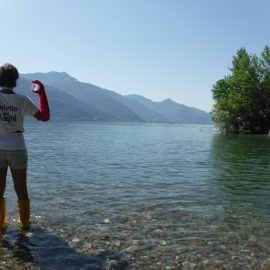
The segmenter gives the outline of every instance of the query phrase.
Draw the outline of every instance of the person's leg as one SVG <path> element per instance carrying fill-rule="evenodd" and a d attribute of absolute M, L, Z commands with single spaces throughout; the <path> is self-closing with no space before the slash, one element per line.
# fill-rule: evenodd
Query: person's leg
<path fill-rule="evenodd" d="M 23 151 L 11 151 L 9 154 L 9 162 L 14 185 L 14 188 L 18 198 L 19 221 L 20 224 L 23 229 L 27 229 L 29 228 L 30 220 L 30 201 L 28 196 L 27 183 L 27 154 L 26 150 L 21 150 Z"/>
<path fill-rule="evenodd" d="M 0 229 L 2 229 L 5 227 L 7 220 L 6 216 L 6 212 L 5 197 L 4 197 L 6 185 L 7 167 L 3 167 L 5 168 L 0 168 Z"/>
<path fill-rule="evenodd" d="M 6 210 L 6 202 L 4 194 L 5 194 L 6 184 L 6 180 L 8 165 L 7 156 L 7 152 L 3 150 L 0 150 L 0 229 L 3 229 L 7 223 Z"/>
<path fill-rule="evenodd" d="M 17 169 L 11 168 L 11 172 L 13 180 L 15 192 L 16 192 L 18 199 L 26 199 L 28 198 L 27 181 L 27 169 Z"/>
<path fill-rule="evenodd" d="M 9 168 L 5 167 L 4 168 L 0 168 L 0 198 L 4 197 L 6 185 L 6 183 L 7 169 Z"/>
<path fill-rule="evenodd" d="M 11 171 L 14 184 L 14 188 L 16 192 L 18 199 L 19 220 L 19 223 L 23 230 L 24 229 L 28 229 L 30 224 L 30 201 L 28 197 L 27 184 L 27 176 L 26 178 L 27 173 L 27 169 L 17 169 L 11 168 Z"/>

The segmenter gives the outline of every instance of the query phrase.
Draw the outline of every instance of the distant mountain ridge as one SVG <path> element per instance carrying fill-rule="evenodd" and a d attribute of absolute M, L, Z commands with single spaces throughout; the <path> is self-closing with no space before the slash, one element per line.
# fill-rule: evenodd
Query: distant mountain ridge
<path fill-rule="evenodd" d="M 29 89 L 32 79 L 39 79 L 45 84 L 52 109 L 52 117 L 61 118 L 77 118 L 87 119 L 95 121 L 113 121 L 136 122 L 151 122 L 197 124 L 211 124 L 212 122 L 209 114 L 199 109 L 179 104 L 170 99 L 159 102 L 155 102 L 142 96 L 134 95 L 123 96 L 113 91 L 107 90 L 92 84 L 81 82 L 64 72 L 57 72 L 53 71 L 46 73 L 37 73 L 21 74 L 20 82 L 17 87 L 19 91 L 25 94 L 25 88 Z"/>
<path fill-rule="evenodd" d="M 135 100 L 139 102 L 153 111 L 163 116 L 168 122 L 175 123 L 202 123 L 207 124 L 211 123 L 211 119 L 209 114 L 199 109 L 191 107 L 181 104 L 179 104 L 169 98 L 160 102 L 154 102 L 142 96 L 134 95 L 128 95 L 127 98 Z"/>

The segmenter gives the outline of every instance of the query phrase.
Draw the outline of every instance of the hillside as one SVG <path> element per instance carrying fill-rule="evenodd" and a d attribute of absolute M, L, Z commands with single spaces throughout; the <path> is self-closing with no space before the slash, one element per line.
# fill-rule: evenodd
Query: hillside
<path fill-rule="evenodd" d="M 201 110 L 180 104 L 168 99 L 161 102 L 155 102 L 142 96 L 134 95 L 123 96 L 113 91 L 107 90 L 92 84 L 81 82 L 64 72 L 49 72 L 47 73 L 41 73 L 21 74 L 22 81 L 30 87 L 31 80 L 38 79 L 42 81 L 46 86 L 51 105 L 56 115 L 61 118 L 70 117 L 76 117 L 85 118 L 90 120 L 113 121 L 144 122 L 187 123 L 208 124 L 212 122 L 211 121 L 209 114 Z"/>

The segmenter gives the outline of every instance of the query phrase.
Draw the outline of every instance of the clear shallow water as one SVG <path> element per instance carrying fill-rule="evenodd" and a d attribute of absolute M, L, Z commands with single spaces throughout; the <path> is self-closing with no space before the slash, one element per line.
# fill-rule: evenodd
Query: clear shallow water
<path fill-rule="evenodd" d="M 61 122 L 53 122 L 46 124 L 27 122 L 26 127 L 26 138 L 29 151 L 29 170 L 28 177 L 32 211 L 32 228 L 27 234 L 19 233 L 15 220 L 17 216 L 16 200 L 10 177 L 7 189 L 7 199 L 10 222 L 8 230 L 0 236 L 0 269 L 211 269 L 270 269 L 270 204 L 269 200 L 270 148 L 270 136 L 220 136 L 212 126 L 155 124 L 119 124 L 80 122 L 75 123 Z"/>

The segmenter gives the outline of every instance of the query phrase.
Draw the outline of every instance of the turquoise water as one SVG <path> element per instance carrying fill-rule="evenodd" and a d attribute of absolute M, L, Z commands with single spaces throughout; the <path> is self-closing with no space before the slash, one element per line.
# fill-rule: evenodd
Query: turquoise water
<path fill-rule="evenodd" d="M 121 124 L 81 122 L 53 122 L 47 123 L 26 122 L 26 136 L 29 154 L 29 169 L 28 178 L 31 201 L 32 229 L 26 233 L 21 233 L 17 228 L 16 222 L 17 214 L 16 202 L 10 174 L 8 179 L 7 194 L 8 213 L 10 221 L 7 229 L 0 237 L 0 269 L 211 269 L 270 269 L 270 203 L 269 199 L 270 185 L 270 136 L 226 136 L 218 134 L 213 126 L 161 124 Z"/>

